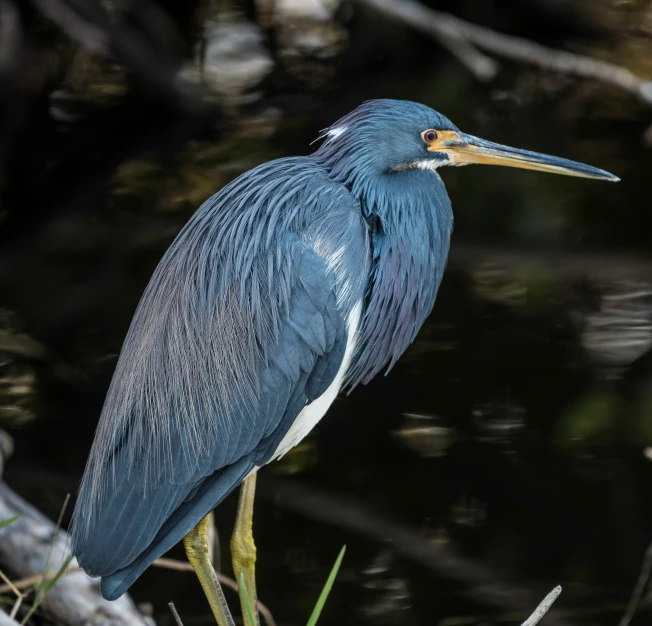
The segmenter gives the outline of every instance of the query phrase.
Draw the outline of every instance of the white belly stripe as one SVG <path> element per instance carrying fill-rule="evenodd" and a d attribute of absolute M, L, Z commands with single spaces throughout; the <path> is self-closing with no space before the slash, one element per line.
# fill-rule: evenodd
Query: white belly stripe
<path fill-rule="evenodd" d="M 343 361 L 332 383 L 321 396 L 306 406 L 299 414 L 274 453 L 272 460 L 278 459 L 301 441 L 314 427 L 324 415 L 335 399 L 342 385 L 343 380 L 352 358 L 355 347 L 360 321 L 363 302 L 359 301 L 352 310 L 347 321 L 348 338 Z"/>

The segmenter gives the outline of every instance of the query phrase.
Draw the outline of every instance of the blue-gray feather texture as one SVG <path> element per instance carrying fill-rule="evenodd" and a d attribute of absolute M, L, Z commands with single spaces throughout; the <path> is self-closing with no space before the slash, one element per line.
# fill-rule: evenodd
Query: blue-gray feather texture
<path fill-rule="evenodd" d="M 418 133 L 428 127 L 453 127 L 443 116 L 420 104 L 372 100 L 332 126 L 345 131 L 331 134 L 313 156 L 275 160 L 243 174 L 206 202 L 183 229 L 158 266 L 140 302 L 124 344 L 106 400 L 78 498 L 72 525 L 72 549 L 81 566 L 91 575 L 103 577 L 102 590 L 106 598 L 119 597 L 153 560 L 173 546 L 236 486 L 252 468 L 268 462 L 299 412 L 329 387 L 341 365 L 348 337 L 347 318 L 358 302 L 365 304 L 355 352 L 346 380 L 350 388 L 394 364 L 413 339 L 432 308 L 444 268 L 452 225 L 452 214 L 443 183 L 434 171 L 392 168 L 416 161 L 424 150 Z"/>
<path fill-rule="evenodd" d="M 390 171 L 424 158 L 425 147 L 419 133 L 429 128 L 458 130 L 446 117 L 421 104 L 391 100 L 374 100 L 364 104 L 331 126 L 324 133 L 338 129 L 335 138 L 328 138 L 312 158 L 329 170 L 331 179 L 344 183 L 358 201 L 369 228 L 373 261 L 366 297 L 365 313 L 357 350 L 346 377 L 349 387 L 368 382 L 386 366 L 392 367 L 414 338 L 433 307 L 446 263 L 453 224 L 452 209 L 442 180 L 436 172 L 409 167 L 401 171 Z"/>

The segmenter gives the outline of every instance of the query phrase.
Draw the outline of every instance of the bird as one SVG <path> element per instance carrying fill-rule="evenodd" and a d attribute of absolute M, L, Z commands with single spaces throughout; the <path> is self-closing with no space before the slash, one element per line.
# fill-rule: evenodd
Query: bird
<path fill-rule="evenodd" d="M 350 391 L 392 367 L 411 343 L 432 310 L 447 261 L 453 224 L 452 207 L 439 171 L 446 166 L 492 164 L 608 181 L 620 180 L 609 172 L 570 160 L 505 146 L 462 133 L 448 118 L 426 105 L 404 100 L 377 99 L 365 102 L 320 133 L 321 145 L 310 155 L 272 160 L 243 173 L 212 196 L 194 213 L 161 259 L 139 303 L 123 345 L 105 401 L 71 520 L 72 552 L 88 575 L 101 578 L 100 591 L 107 600 L 119 598 L 154 560 L 181 541 L 220 626 L 231 623 L 210 559 L 206 537 L 209 513 L 242 483 L 234 533 L 231 542 L 234 572 L 255 601 L 255 546 L 251 529 L 256 470 L 287 453 L 313 429 L 341 391 Z"/>

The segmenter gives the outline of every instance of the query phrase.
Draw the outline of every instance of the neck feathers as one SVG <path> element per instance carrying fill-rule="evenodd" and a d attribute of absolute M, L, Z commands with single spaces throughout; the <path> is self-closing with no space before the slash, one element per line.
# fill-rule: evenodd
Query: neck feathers
<path fill-rule="evenodd" d="M 388 371 L 412 342 L 433 307 L 447 258 L 453 222 L 451 206 L 442 179 L 434 172 L 419 170 L 404 170 L 367 178 L 346 181 L 352 192 L 359 200 L 370 229 L 372 253 L 371 277 L 367 289 L 365 311 L 355 354 L 347 376 L 347 385 L 352 388 L 361 382 L 365 384 L 386 366 Z"/>

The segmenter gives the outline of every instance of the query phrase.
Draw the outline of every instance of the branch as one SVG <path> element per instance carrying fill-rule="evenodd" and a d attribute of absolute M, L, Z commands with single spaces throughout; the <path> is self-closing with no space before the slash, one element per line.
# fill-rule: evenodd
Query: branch
<path fill-rule="evenodd" d="M 552 605 L 559 596 L 562 590 L 561 586 L 557 586 L 548 594 L 531 615 L 521 626 L 536 626 L 546 614 L 548 612 Z"/>
<path fill-rule="evenodd" d="M 168 605 L 172 613 L 177 626 L 184 626 L 182 621 L 173 602 L 169 602 Z"/>
<path fill-rule="evenodd" d="M 496 32 L 488 28 L 471 23 L 446 13 L 429 9 L 415 0 L 357 0 L 391 16 L 398 19 L 436 38 L 442 43 L 442 35 L 458 40 L 464 40 L 470 48 L 474 45 L 495 55 L 536 66 L 542 69 L 596 80 L 619 88 L 634 95 L 647 105 L 652 105 L 652 80 L 643 79 L 625 68 L 611 63 L 564 51 L 548 48 L 526 39 Z M 470 59 L 457 53 L 456 56 L 477 76 L 481 77 L 482 70 L 478 71 L 477 60 Z M 496 72 L 487 71 L 486 79 L 493 77 Z"/>
<path fill-rule="evenodd" d="M 479 79 L 485 81 L 494 78 L 499 69 L 498 64 L 475 48 L 470 41 L 456 30 L 449 27 L 445 20 L 441 20 L 442 14 L 411 0 L 404 1 L 396 0 L 359 0 L 433 37 L 475 75 Z"/>
<path fill-rule="evenodd" d="M 20 517 L 0 530 L 0 562 L 20 578 L 38 576 L 40 580 L 50 564 L 51 570 L 57 571 L 69 553 L 69 538 L 65 532 L 57 529 L 54 523 L 18 496 L 5 484 L 0 481 L 0 521 L 19 515 Z M 114 602 L 105 601 L 100 594 L 98 582 L 77 569 L 59 580 L 48 592 L 41 606 L 53 617 L 55 622 L 71 626 L 78 626 L 81 617 L 87 626 L 151 626 L 152 620 L 142 615 L 127 594 Z M 0 458 L 3 462 L 10 450 L 7 445 L 0 445 Z M 0 442 L 7 442 L 5 433 L 0 430 Z M 6 619 L 0 614 L 0 626 L 4 626 Z M 73 569 L 77 562 L 73 560 L 71 564 Z"/>
<path fill-rule="evenodd" d="M 644 593 L 652 572 L 652 541 L 646 549 L 639 577 L 633 591 L 626 610 L 618 625 L 621 626 L 629 626 L 630 623 L 637 611 L 642 597 Z"/>

